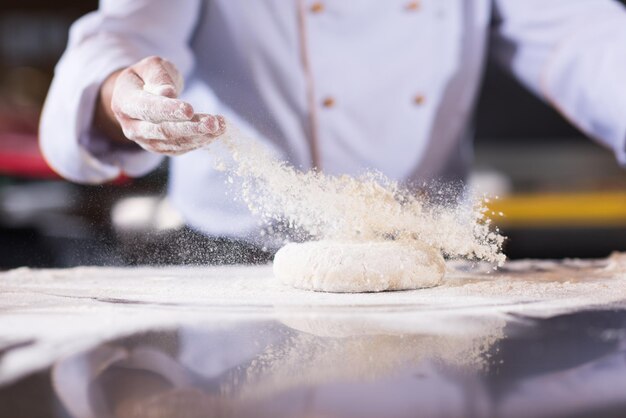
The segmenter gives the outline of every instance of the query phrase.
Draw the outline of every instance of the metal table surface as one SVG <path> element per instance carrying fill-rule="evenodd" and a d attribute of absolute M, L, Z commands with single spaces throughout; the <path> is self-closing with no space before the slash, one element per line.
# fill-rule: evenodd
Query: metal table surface
<path fill-rule="evenodd" d="M 176 417 L 227 416 L 282 417 L 547 416 L 625 416 L 626 403 L 626 259 L 618 253 L 609 260 L 554 262 L 512 262 L 495 274 L 480 266 L 451 263 L 445 285 L 438 288 L 392 293 L 350 295 L 315 293 L 291 289 L 273 281 L 270 267 L 228 267 L 40 270 L 20 269 L 0 274 L 0 417 Z"/>

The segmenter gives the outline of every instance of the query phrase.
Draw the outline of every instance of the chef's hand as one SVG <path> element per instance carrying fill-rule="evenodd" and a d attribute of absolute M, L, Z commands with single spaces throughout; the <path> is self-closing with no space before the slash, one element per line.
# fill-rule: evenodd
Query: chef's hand
<path fill-rule="evenodd" d="M 113 140 L 117 142 L 129 144 L 129 140 L 134 142 L 146 150 L 167 155 L 179 155 L 203 146 L 225 131 L 225 122 L 223 117 L 205 114 L 195 114 L 191 105 L 176 98 L 183 88 L 183 80 L 181 75 L 172 63 L 158 57 L 148 57 L 129 67 L 118 71 L 109 76 L 101 87 L 98 102 L 96 107 L 94 124 Z"/>

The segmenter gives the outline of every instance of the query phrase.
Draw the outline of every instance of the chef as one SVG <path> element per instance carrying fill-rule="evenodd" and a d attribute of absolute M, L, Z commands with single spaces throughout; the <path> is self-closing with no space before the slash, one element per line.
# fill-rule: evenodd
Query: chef
<path fill-rule="evenodd" d="M 626 9 L 615 0 L 324 0 L 101 0 L 99 9 L 78 20 L 71 29 L 69 44 L 57 67 L 41 120 L 41 148 L 50 165 L 67 180 L 97 185 L 122 175 L 141 176 L 156 168 L 165 156 L 171 156 L 169 197 L 191 228 L 212 237 L 247 239 L 258 236 L 258 222 L 241 203 L 227 196 L 225 174 L 214 169 L 211 154 L 199 148 L 219 139 L 228 120 L 279 152 L 281 158 L 304 170 L 316 167 L 327 173 L 356 175 L 372 168 L 400 181 L 449 180 L 462 179 L 469 164 L 472 114 L 488 52 L 495 55 L 501 64 L 531 91 L 560 111 L 572 124 L 614 152 L 620 164 L 626 164 Z"/>

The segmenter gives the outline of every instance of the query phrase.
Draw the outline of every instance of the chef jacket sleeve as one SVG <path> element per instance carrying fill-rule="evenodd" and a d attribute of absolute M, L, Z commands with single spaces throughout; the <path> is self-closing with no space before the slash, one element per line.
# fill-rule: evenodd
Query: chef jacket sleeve
<path fill-rule="evenodd" d="M 70 31 L 68 46 L 55 70 L 55 75 L 42 114 L 40 126 L 40 146 L 43 154 L 51 167 L 65 178 L 82 183 L 100 183 L 114 179 L 123 173 L 130 176 L 141 176 L 156 168 L 162 160 L 162 156 L 133 148 L 116 145 L 92 128 L 92 120 L 100 85 L 112 72 L 132 64 L 150 55 L 157 55 L 172 61 L 185 76 L 190 72 L 194 61 L 189 42 L 199 12 L 200 0 L 101 0 L 98 10 L 83 17 L 74 23 Z"/>
<path fill-rule="evenodd" d="M 622 166 L 626 166 L 626 80 L 626 9 L 615 0 L 495 0 L 493 43 L 495 56 L 519 81 L 541 98 L 551 104 L 572 123 L 588 135 L 613 150 Z"/>

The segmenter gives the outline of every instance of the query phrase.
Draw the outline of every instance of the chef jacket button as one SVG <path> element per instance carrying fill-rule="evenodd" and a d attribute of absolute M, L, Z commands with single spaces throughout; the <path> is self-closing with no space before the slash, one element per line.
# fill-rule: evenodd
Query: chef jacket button
<path fill-rule="evenodd" d="M 310 11 L 313 13 L 321 13 L 324 9 L 324 4 L 321 2 L 314 2 L 310 7 Z"/>
<path fill-rule="evenodd" d="M 420 106 L 424 104 L 426 99 L 424 95 L 420 94 L 416 94 L 413 99 L 413 103 L 418 106 Z"/>
<path fill-rule="evenodd" d="M 415 11 L 419 10 L 421 5 L 419 1 L 415 0 L 417 1 L 412 1 L 408 2 L 405 6 L 405 10 L 408 11 Z"/>
<path fill-rule="evenodd" d="M 326 108 L 332 108 L 335 104 L 335 100 L 333 97 L 329 96 L 325 98 L 324 98 L 322 102 L 322 105 Z"/>

